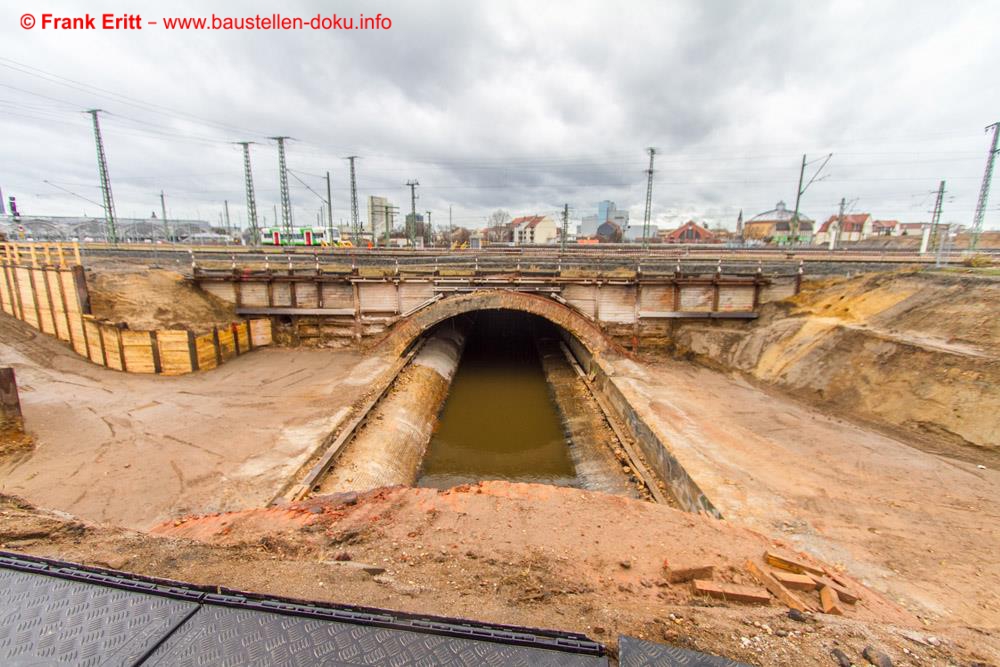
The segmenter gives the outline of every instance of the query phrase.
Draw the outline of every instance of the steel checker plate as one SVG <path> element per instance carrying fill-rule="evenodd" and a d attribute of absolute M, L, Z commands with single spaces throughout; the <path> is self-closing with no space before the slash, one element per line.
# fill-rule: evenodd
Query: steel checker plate
<path fill-rule="evenodd" d="M 751 667 L 744 663 L 740 663 L 727 658 L 705 654 L 668 645 L 651 642 L 625 636 L 621 636 L 619 640 L 619 663 L 621 667 Z"/>
<path fill-rule="evenodd" d="M 30 665 L 70 664 L 84 666 L 133 664 L 197 607 L 195 603 L 63 579 L 42 574 L 33 574 L 0 568 L 0 664 L 25 666 Z"/>
<path fill-rule="evenodd" d="M 201 609 L 179 630 L 158 648 L 145 664 L 190 667 L 241 665 L 362 665 L 470 666 L 474 665 L 535 666 L 590 666 L 608 665 L 607 658 L 568 653 L 551 650 L 460 638 L 214 606 L 206 606 Z"/>

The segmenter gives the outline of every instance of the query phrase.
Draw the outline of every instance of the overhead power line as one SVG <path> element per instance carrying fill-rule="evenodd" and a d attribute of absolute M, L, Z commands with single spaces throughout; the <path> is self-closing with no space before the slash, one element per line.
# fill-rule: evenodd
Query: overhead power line
<path fill-rule="evenodd" d="M 91 94 L 98 94 L 103 97 L 109 97 L 118 102 L 126 104 L 155 113 L 171 116 L 178 116 L 230 131 L 255 135 L 263 137 L 263 133 L 210 119 L 194 114 L 155 103 L 123 95 L 107 89 L 56 74 L 4 57 L 0 57 L 0 66 L 14 71 L 59 85 Z"/>

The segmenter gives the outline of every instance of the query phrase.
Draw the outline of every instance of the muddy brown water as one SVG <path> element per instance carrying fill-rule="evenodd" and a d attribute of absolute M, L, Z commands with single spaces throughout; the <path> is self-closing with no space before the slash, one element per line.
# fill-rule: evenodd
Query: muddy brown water
<path fill-rule="evenodd" d="M 418 482 L 419 486 L 442 488 L 485 480 L 500 480 L 541 483 L 565 486 L 582 486 L 575 471 L 558 411 L 552 400 L 533 340 L 538 323 L 527 316 L 518 317 L 509 313 L 482 313 L 476 319 L 468 339 L 464 353 L 425 456 Z"/>

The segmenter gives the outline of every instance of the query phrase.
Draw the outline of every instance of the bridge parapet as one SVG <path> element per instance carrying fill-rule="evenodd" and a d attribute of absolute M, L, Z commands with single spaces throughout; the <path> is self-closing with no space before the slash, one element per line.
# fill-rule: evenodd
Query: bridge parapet
<path fill-rule="evenodd" d="M 209 293 L 235 305 L 238 315 L 271 316 L 293 343 L 356 344 L 377 337 L 434 304 L 472 293 L 499 292 L 533 295 L 565 307 L 612 338 L 630 342 L 633 348 L 646 332 L 662 329 L 665 322 L 684 319 L 754 319 L 761 304 L 797 293 L 801 276 L 732 275 L 719 272 L 711 274 L 647 274 L 623 271 L 589 275 L 585 271 L 561 272 L 517 272 L 437 271 L 412 274 L 398 273 L 393 269 L 362 268 L 343 273 L 323 271 L 321 267 L 314 270 L 194 270 L 194 281 Z M 506 308 L 520 310 L 520 301 Z"/>

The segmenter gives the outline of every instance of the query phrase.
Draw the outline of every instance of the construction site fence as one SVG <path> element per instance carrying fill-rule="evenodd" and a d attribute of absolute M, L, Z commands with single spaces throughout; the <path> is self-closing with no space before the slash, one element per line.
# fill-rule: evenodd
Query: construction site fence
<path fill-rule="evenodd" d="M 96 364 L 124 372 L 171 375 L 177 375 L 214 368 L 232 358 L 272 342 L 271 320 L 266 318 L 235 321 L 200 334 L 185 329 L 131 330 L 124 324 L 99 320 L 92 315 L 84 270 L 69 244 L 0 244 L 0 309 L 41 332 L 68 343 L 73 350 Z"/>

